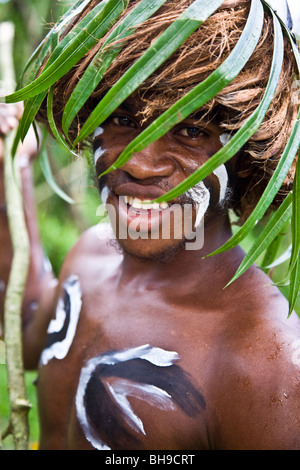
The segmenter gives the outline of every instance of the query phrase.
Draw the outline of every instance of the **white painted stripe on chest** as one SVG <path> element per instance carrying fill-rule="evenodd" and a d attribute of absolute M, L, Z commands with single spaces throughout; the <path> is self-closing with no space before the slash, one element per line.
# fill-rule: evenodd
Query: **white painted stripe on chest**
<path fill-rule="evenodd" d="M 70 319 L 65 338 L 61 341 L 54 343 L 49 347 L 44 349 L 41 355 L 40 362 L 41 365 L 46 365 L 51 359 L 55 358 L 60 360 L 65 358 L 67 356 L 75 335 L 81 309 L 82 303 L 82 296 L 80 284 L 78 276 L 73 275 L 68 278 L 64 285 L 65 290 L 69 296 L 70 302 Z M 65 305 L 63 298 L 60 298 L 57 305 L 55 318 L 50 321 L 47 332 L 49 334 L 58 333 L 62 330 L 66 317 Z"/>

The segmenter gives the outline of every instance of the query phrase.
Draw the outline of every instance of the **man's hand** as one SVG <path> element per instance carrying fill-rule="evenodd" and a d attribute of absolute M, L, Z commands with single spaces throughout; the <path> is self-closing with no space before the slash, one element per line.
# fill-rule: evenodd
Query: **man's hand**
<path fill-rule="evenodd" d="M 17 128 L 23 112 L 23 103 L 11 104 L 0 103 L 0 162 L 4 157 L 4 141 L 9 132 Z M 30 160 L 35 157 L 38 153 L 38 145 L 35 133 L 32 127 L 31 127 L 26 136 L 23 143 L 20 143 L 17 151 L 17 155 L 20 158 L 26 158 Z"/>

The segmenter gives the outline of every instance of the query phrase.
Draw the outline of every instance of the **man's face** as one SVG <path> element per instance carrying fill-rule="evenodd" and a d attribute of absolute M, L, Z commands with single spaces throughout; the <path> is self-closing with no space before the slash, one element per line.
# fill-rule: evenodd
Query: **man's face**
<path fill-rule="evenodd" d="M 151 201 L 163 195 L 183 181 L 221 148 L 224 136 L 220 127 L 212 122 L 207 123 L 197 117 L 188 118 L 176 126 L 165 135 L 142 151 L 135 153 L 125 165 L 100 179 L 100 188 L 103 199 L 109 207 L 109 214 L 119 243 L 126 253 L 145 259 L 165 258 L 168 253 L 173 253 L 180 249 L 184 249 L 186 239 L 192 239 L 195 230 L 204 220 L 207 225 L 216 218 L 225 197 L 228 181 L 227 170 L 223 164 L 211 175 L 180 197 L 171 201 L 158 204 Z M 127 100 L 102 126 L 96 129 L 94 136 L 94 154 L 97 176 L 106 170 L 118 157 L 129 143 L 145 128 L 148 123 L 141 123 L 138 113 L 139 107 L 137 100 Z"/>

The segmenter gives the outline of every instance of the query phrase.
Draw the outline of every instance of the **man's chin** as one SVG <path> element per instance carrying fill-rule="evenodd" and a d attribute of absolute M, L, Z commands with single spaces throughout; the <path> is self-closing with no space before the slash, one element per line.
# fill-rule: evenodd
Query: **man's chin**
<path fill-rule="evenodd" d="M 147 261 L 153 263 L 168 264 L 172 263 L 174 259 L 178 254 L 180 252 L 185 249 L 186 240 L 176 240 L 176 244 L 165 247 L 158 247 L 154 248 L 149 246 L 141 249 L 139 245 L 139 240 L 135 240 L 135 242 L 130 244 L 124 243 L 124 240 L 113 239 L 115 240 L 111 240 L 111 244 L 116 250 L 118 254 L 129 255 L 136 259 L 144 262 Z"/>

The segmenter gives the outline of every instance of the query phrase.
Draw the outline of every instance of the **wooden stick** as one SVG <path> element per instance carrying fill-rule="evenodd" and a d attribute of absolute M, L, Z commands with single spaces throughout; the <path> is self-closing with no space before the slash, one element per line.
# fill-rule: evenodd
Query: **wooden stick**
<path fill-rule="evenodd" d="M 29 438 L 28 413 L 31 406 L 27 399 L 26 392 L 22 352 L 22 323 L 21 316 L 23 295 L 29 266 L 29 242 L 24 214 L 19 171 L 16 165 L 14 167 L 11 155 L 11 151 L 15 136 L 15 132 L 11 132 L 6 138 L 5 143 L 4 168 L 5 192 L 8 219 L 13 249 L 13 257 L 10 275 L 6 293 L 4 317 L 4 332 L 6 352 L 6 365 L 7 369 L 10 407 L 10 421 L 9 428 L 12 433 L 16 450 L 27 450 Z M 14 34 L 14 28 L 11 22 L 0 23 L 0 57 L 1 85 L 7 94 L 14 86 L 14 69 L 12 61 L 13 53 L 12 49 Z"/>

